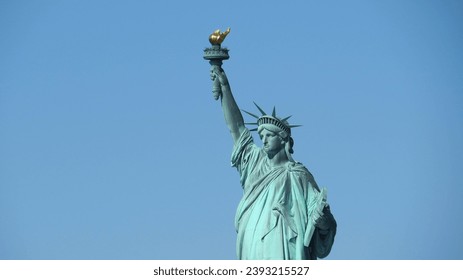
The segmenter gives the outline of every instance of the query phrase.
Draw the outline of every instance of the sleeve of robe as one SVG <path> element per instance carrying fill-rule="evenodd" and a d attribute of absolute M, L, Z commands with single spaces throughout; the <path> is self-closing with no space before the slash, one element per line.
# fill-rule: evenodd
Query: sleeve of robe
<path fill-rule="evenodd" d="M 233 148 L 231 159 L 231 166 L 236 167 L 240 175 L 240 182 L 243 187 L 248 176 L 252 171 L 253 166 L 257 160 L 259 152 L 258 153 L 259 148 L 254 144 L 253 139 L 249 130 L 245 129 L 239 138 L 236 142 Z"/>

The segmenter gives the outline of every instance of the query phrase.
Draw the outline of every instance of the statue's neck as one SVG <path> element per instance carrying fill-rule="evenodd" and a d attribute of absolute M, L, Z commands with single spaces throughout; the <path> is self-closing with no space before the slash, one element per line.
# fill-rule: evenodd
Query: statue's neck
<path fill-rule="evenodd" d="M 280 151 L 275 154 L 267 154 L 269 161 L 269 165 L 273 167 L 277 167 L 286 164 L 289 160 L 284 149 L 281 149 Z"/>

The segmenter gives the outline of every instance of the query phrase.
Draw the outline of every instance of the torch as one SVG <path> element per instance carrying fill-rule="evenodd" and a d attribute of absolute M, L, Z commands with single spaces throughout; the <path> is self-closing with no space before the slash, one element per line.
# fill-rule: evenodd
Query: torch
<path fill-rule="evenodd" d="M 224 71 L 221 69 L 222 61 L 229 59 L 228 50 L 227 48 L 222 48 L 221 44 L 230 31 L 229 27 L 226 31 L 221 33 L 219 29 L 213 32 L 209 37 L 209 42 L 211 43 L 211 47 L 204 50 L 204 54 L 203 58 L 210 61 L 211 68 L 211 72 L 218 67 L 220 71 Z M 222 93 L 221 90 L 221 86 L 218 77 L 213 77 L 213 87 L 212 91 L 216 101 Z"/>

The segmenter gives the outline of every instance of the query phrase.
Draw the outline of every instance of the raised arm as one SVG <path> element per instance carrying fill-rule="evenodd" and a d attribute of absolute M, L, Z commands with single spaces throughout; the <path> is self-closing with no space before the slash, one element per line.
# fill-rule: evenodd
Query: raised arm
<path fill-rule="evenodd" d="M 225 121 L 229 129 L 235 144 L 238 140 L 241 134 L 245 128 L 244 123 L 243 117 L 237 105 L 232 93 L 228 80 L 224 71 L 219 65 L 215 65 L 211 67 L 211 78 L 216 86 L 220 88 L 213 89 L 216 90 L 220 89 L 221 104 L 225 119 Z"/>

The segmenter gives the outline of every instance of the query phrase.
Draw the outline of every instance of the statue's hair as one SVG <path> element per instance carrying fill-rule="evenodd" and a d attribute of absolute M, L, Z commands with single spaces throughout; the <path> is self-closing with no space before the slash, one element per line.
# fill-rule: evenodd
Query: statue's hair
<path fill-rule="evenodd" d="M 258 126 L 258 132 L 259 134 L 265 129 L 270 131 L 274 133 L 279 135 L 283 140 L 287 141 L 288 133 L 276 126 L 271 124 L 263 124 Z"/>

